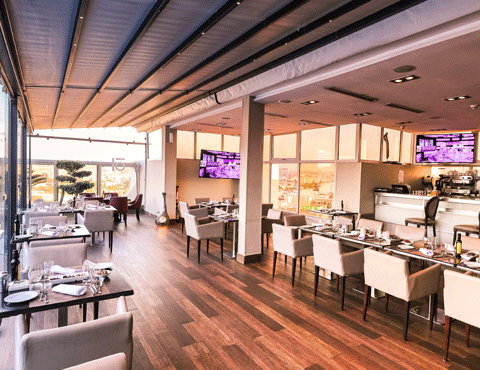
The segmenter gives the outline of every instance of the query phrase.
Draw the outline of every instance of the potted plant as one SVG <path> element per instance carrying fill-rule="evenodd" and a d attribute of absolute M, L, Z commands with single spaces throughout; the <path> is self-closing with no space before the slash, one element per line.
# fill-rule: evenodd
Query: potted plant
<path fill-rule="evenodd" d="M 88 181 L 78 181 L 82 179 L 82 178 L 90 176 L 92 173 L 91 171 L 81 170 L 85 165 L 85 163 L 79 161 L 67 160 L 61 160 L 56 163 L 56 168 L 65 170 L 68 173 L 65 175 L 57 175 L 56 180 L 60 183 L 59 187 L 62 191 L 60 200 L 60 204 L 64 203 L 63 202 L 64 194 L 66 193 L 74 196 L 74 203 L 76 196 L 85 191 L 94 187 L 94 184 Z"/>

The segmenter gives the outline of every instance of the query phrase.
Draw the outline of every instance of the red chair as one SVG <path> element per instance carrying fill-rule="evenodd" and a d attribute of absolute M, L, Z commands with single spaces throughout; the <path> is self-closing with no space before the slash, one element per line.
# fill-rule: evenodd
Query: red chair
<path fill-rule="evenodd" d="M 121 215 L 123 214 L 124 218 L 124 222 L 126 226 L 127 224 L 128 202 L 128 201 L 127 197 L 114 197 L 110 199 L 110 201 L 109 205 L 115 208 L 116 208 L 117 212 L 116 213 L 117 217 L 116 221 L 121 223 Z"/>
<path fill-rule="evenodd" d="M 79 196 L 82 196 L 87 198 L 94 197 L 95 197 L 96 194 L 95 193 L 87 192 L 83 192 L 85 193 L 80 193 Z"/>
<path fill-rule="evenodd" d="M 130 210 L 135 208 L 137 220 L 140 221 L 139 216 L 139 212 L 142 204 L 143 194 L 137 194 L 137 195 L 134 201 L 129 203 L 128 205 L 128 209 Z"/>

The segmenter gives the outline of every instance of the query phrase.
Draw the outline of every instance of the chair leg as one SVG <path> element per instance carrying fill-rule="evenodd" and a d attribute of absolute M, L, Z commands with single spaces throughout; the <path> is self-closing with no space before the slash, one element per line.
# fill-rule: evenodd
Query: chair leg
<path fill-rule="evenodd" d="M 287 264 L 287 255 L 285 255 L 285 264 Z"/>
<path fill-rule="evenodd" d="M 341 306 L 342 312 L 344 309 L 345 292 L 346 280 L 346 276 L 343 276 L 342 279 L 342 291 Z"/>
<path fill-rule="evenodd" d="M 275 273 L 276 264 L 278 252 L 276 251 L 274 251 L 273 262 L 273 266 L 272 277 L 274 277 Z"/>
<path fill-rule="evenodd" d="M 91 235 L 92 243 L 93 246 L 95 243 L 95 234 L 94 231 Z"/>
<path fill-rule="evenodd" d="M 266 232 L 266 237 L 267 237 L 266 242 L 267 250 L 269 247 L 269 235 L 271 234 L 267 233 Z"/>
<path fill-rule="evenodd" d="M 207 239 L 206 244 L 207 255 L 209 252 L 209 239 Z"/>
<path fill-rule="evenodd" d="M 320 270 L 319 266 L 315 266 L 315 284 L 314 295 L 317 296 L 317 291 L 319 279 L 319 270 Z"/>
<path fill-rule="evenodd" d="M 182 220 L 182 236 L 184 232 L 184 229 L 185 221 L 183 217 Z"/>
<path fill-rule="evenodd" d="M 469 342 L 470 330 L 470 326 L 469 324 L 465 324 L 465 342 L 467 347 L 469 347 Z"/>
<path fill-rule="evenodd" d="M 82 305 L 83 307 L 83 322 L 86 322 L 87 312 L 87 305 L 86 303 Z"/>
<path fill-rule="evenodd" d="M 137 221 L 140 221 L 139 215 L 139 211 L 141 210 L 137 209 L 136 210 L 136 215 Z"/>
<path fill-rule="evenodd" d="M 436 310 L 436 302 L 437 300 L 435 296 L 438 294 L 434 294 L 430 296 L 431 301 L 429 313 L 429 327 L 431 332 L 433 329 L 433 323 Z"/>
<path fill-rule="evenodd" d="M 113 252 L 113 231 L 109 231 L 109 242 L 110 252 Z"/>
<path fill-rule="evenodd" d="M 200 256 L 201 244 L 201 240 L 198 240 L 198 263 L 200 263 Z"/>
<path fill-rule="evenodd" d="M 451 328 L 451 319 L 449 316 L 445 316 L 445 320 L 444 337 L 444 353 L 443 357 L 444 361 L 447 361 L 448 357 L 449 344 L 450 340 Z"/>
<path fill-rule="evenodd" d="M 371 293 L 371 287 L 367 285 L 365 285 L 365 291 L 364 302 L 363 317 L 363 321 L 366 321 L 367 308 L 369 300 L 369 297 Z"/>
<path fill-rule="evenodd" d="M 190 241 L 190 236 L 187 235 L 187 258 L 189 257 L 189 253 Z"/>
<path fill-rule="evenodd" d="M 292 287 L 294 286 L 295 276 L 296 264 L 296 260 L 298 259 L 294 258 L 293 257 L 292 266 Z"/>
<path fill-rule="evenodd" d="M 300 270 L 302 270 L 302 259 L 304 258 L 300 257 Z"/>
<path fill-rule="evenodd" d="M 387 293 L 385 293 L 385 311 L 388 312 L 389 296 L 389 294 Z"/>
<path fill-rule="evenodd" d="M 336 290 L 339 291 L 340 283 L 340 277 L 337 273 L 336 278 Z"/>
<path fill-rule="evenodd" d="M 261 236 L 261 254 L 263 254 L 264 250 L 264 233 L 262 233 Z"/>
<path fill-rule="evenodd" d="M 126 227 L 127 225 L 127 213 L 124 213 L 124 221 Z"/>
<path fill-rule="evenodd" d="M 223 244 L 224 239 L 222 238 L 220 238 L 221 252 L 221 259 L 223 262 L 224 254 L 223 256 L 224 242 Z"/>
<path fill-rule="evenodd" d="M 435 238 L 436 236 L 436 231 L 435 222 L 433 225 L 433 234 Z"/>
<path fill-rule="evenodd" d="M 410 304 L 409 300 L 408 302 L 405 302 L 405 315 L 404 332 L 404 340 L 407 341 L 408 328 L 409 320 Z"/>

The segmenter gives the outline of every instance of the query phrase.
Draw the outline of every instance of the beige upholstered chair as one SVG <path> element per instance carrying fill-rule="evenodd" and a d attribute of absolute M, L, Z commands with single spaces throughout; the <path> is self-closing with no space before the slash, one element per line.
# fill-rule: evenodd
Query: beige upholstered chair
<path fill-rule="evenodd" d="M 273 208 L 273 203 L 265 203 L 263 204 L 262 205 L 262 216 L 267 216 L 269 210 Z"/>
<path fill-rule="evenodd" d="M 124 353 L 118 353 L 113 355 L 107 356 L 96 360 L 90 361 L 80 365 L 70 367 L 63 370 L 127 370 L 128 366 L 127 359 Z"/>
<path fill-rule="evenodd" d="M 356 224 L 356 228 L 360 229 L 361 228 L 365 227 L 375 231 L 383 228 L 383 222 L 381 221 L 372 220 L 363 218 L 360 218 Z"/>
<path fill-rule="evenodd" d="M 100 201 L 98 200 L 89 200 L 88 198 L 83 201 L 83 205 L 90 206 L 88 205 L 92 206 L 97 207 L 100 205 Z"/>
<path fill-rule="evenodd" d="M 190 238 L 192 237 L 198 240 L 198 261 L 200 264 L 200 258 L 201 240 L 207 240 L 207 254 L 209 251 L 209 239 L 219 238 L 221 247 L 221 258 L 223 262 L 223 247 L 224 229 L 225 225 L 223 221 L 214 222 L 210 222 L 200 223 L 194 215 L 190 214 L 186 214 L 184 215 L 187 238 L 187 259 L 189 256 Z"/>
<path fill-rule="evenodd" d="M 469 224 L 454 225 L 453 242 L 455 243 L 457 237 L 457 233 L 460 232 L 464 232 L 468 237 L 471 233 L 476 234 L 477 234 L 480 239 L 480 213 L 479 211 L 478 220 L 479 218 L 479 223 L 475 225 L 473 224 L 467 225 Z"/>
<path fill-rule="evenodd" d="M 204 207 L 199 208 L 194 206 L 195 207 L 189 207 L 189 206 L 186 202 L 180 201 L 179 203 L 180 213 L 182 220 L 182 233 L 183 235 L 185 223 L 183 215 L 188 213 L 193 215 L 197 217 L 197 219 L 201 219 L 208 218 L 208 209 Z"/>
<path fill-rule="evenodd" d="M 334 222 L 341 225 L 352 225 L 352 219 L 351 217 L 343 216 L 338 216 L 334 218 Z"/>
<path fill-rule="evenodd" d="M 465 339 L 467 347 L 469 346 L 470 325 L 480 328 L 480 296 L 477 294 L 480 289 L 480 278 L 468 275 L 471 273 L 463 274 L 449 270 L 444 270 L 444 277 L 445 282 L 444 295 L 445 320 L 444 339 L 444 360 L 447 361 L 448 355 L 452 319 L 456 319 L 465 323 Z"/>
<path fill-rule="evenodd" d="M 89 210 L 85 210 L 83 215 L 78 215 L 78 223 L 84 225 L 88 230 L 91 234 L 92 238 L 92 244 L 96 243 L 95 242 L 95 232 L 104 232 L 108 231 L 109 235 L 109 246 L 111 253 L 113 250 L 113 241 L 114 219 L 114 211 L 110 209 L 105 209 Z"/>
<path fill-rule="evenodd" d="M 480 251 L 480 239 L 478 238 L 471 237 L 467 236 L 463 236 L 461 240 L 462 240 L 462 249 L 465 249 L 471 251 Z"/>
<path fill-rule="evenodd" d="M 60 212 L 56 211 L 50 211 L 44 212 L 40 211 L 36 211 L 34 212 L 28 212 L 23 215 L 23 225 L 24 223 L 27 227 L 29 226 L 29 222 L 31 218 L 42 218 L 52 216 L 58 216 Z"/>
<path fill-rule="evenodd" d="M 54 226 L 59 226 L 60 221 L 61 222 L 68 223 L 68 217 L 66 216 L 60 216 L 56 215 L 58 216 L 45 216 L 31 217 L 28 222 L 33 222 L 42 221 L 42 225 L 44 226 L 48 224 Z"/>
<path fill-rule="evenodd" d="M 239 209 L 239 204 L 230 204 L 226 206 L 226 213 L 234 213 L 232 212 L 236 209 Z"/>
<path fill-rule="evenodd" d="M 439 202 L 439 196 L 434 196 L 428 200 L 425 206 L 424 213 L 424 218 L 405 218 L 405 225 L 412 224 L 416 225 L 418 227 L 423 226 L 426 230 L 428 226 L 432 226 L 433 230 L 433 235 L 436 236 L 435 219 L 438 208 Z"/>
<path fill-rule="evenodd" d="M 284 225 L 287 226 L 302 226 L 307 224 L 306 219 L 307 218 L 303 215 L 291 215 L 293 216 L 288 216 L 284 217 Z"/>
<path fill-rule="evenodd" d="M 416 241 L 423 240 L 426 235 L 426 229 L 413 227 L 411 226 L 397 225 L 395 231 L 395 236 L 396 236 L 402 239 L 408 239 L 412 241 Z"/>
<path fill-rule="evenodd" d="M 317 294 L 317 290 L 319 278 L 319 272 L 320 268 L 331 271 L 337 275 L 337 280 L 341 275 L 342 279 L 342 292 L 341 307 L 344 311 L 345 285 L 347 275 L 355 275 L 363 273 L 364 269 L 364 251 L 363 249 L 347 253 L 342 253 L 342 246 L 341 241 L 314 234 L 312 237 L 313 241 L 313 251 L 315 263 L 315 297 Z"/>
<path fill-rule="evenodd" d="M 266 233 L 267 241 L 267 249 L 269 246 L 269 236 L 272 232 L 273 231 L 272 226 L 274 224 L 282 224 L 283 226 L 283 212 L 279 210 L 273 209 L 269 209 L 267 215 L 267 217 L 262 219 L 262 241 L 261 239 L 262 252 L 263 254 L 264 236 Z"/>
<path fill-rule="evenodd" d="M 50 370 L 63 369 L 114 354 L 123 352 L 127 359 L 127 369 L 131 369 L 133 342 L 132 332 L 133 326 L 133 315 L 127 311 L 125 298 L 120 296 L 117 306 L 117 314 L 108 317 L 72 325 L 28 333 L 27 323 L 23 315 L 16 316 L 15 326 L 15 370 Z"/>
<path fill-rule="evenodd" d="M 210 198 L 202 197 L 204 198 L 194 198 L 194 204 L 204 203 L 208 203 L 210 202 Z"/>
<path fill-rule="evenodd" d="M 69 244 L 45 246 L 30 248 L 28 254 L 28 260 L 30 265 L 43 264 L 44 261 L 53 260 L 55 264 L 65 267 L 81 266 L 87 257 L 87 243 L 79 243 L 77 244 Z"/>
<path fill-rule="evenodd" d="M 369 248 L 364 250 L 364 262 L 365 292 L 363 316 L 363 320 L 366 321 L 367 308 L 372 287 L 386 293 L 386 310 L 388 310 L 388 299 L 390 294 L 405 301 L 404 340 L 407 340 L 408 324 L 409 318 L 410 302 L 431 295 L 433 304 L 430 305 L 430 330 L 432 330 L 434 313 L 436 309 L 437 299 L 441 270 L 441 265 L 437 264 L 414 274 L 410 275 L 407 261 Z"/>
<path fill-rule="evenodd" d="M 292 258 L 292 287 L 294 284 L 295 278 L 296 262 L 298 257 L 313 256 L 313 248 L 312 237 L 307 237 L 296 239 L 295 234 L 295 228 L 274 223 L 272 226 L 273 232 L 274 256 L 272 277 L 274 277 L 277 257 L 278 253 L 281 253 Z"/>

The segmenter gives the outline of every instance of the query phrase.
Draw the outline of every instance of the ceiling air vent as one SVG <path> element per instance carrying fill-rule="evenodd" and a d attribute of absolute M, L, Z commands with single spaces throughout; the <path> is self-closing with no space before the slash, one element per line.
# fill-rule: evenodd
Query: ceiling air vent
<path fill-rule="evenodd" d="M 418 109 L 405 106 L 393 103 L 388 103 L 390 104 L 386 104 L 386 106 L 412 112 L 415 113 L 424 113 L 424 111 Z"/>
<path fill-rule="evenodd" d="M 339 88 L 335 87 L 327 87 L 324 89 L 353 97 L 371 102 L 380 100 L 376 98 L 363 94 L 361 94 L 353 92 Z"/>

